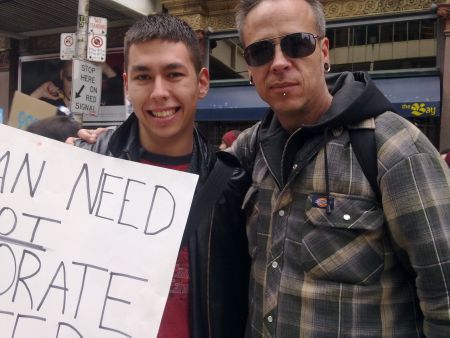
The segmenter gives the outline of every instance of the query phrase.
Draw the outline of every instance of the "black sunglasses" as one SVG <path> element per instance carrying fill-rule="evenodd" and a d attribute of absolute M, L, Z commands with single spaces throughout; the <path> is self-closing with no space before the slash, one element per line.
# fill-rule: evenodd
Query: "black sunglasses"
<path fill-rule="evenodd" d="M 275 47 L 276 45 L 275 40 L 279 39 L 281 49 L 284 55 L 291 58 L 299 58 L 311 55 L 316 50 L 316 39 L 320 39 L 323 37 L 309 33 L 300 32 L 298 33 L 294 33 L 283 36 L 255 42 L 246 47 L 244 51 L 244 58 L 249 66 L 261 66 L 273 60 L 275 53 Z"/>

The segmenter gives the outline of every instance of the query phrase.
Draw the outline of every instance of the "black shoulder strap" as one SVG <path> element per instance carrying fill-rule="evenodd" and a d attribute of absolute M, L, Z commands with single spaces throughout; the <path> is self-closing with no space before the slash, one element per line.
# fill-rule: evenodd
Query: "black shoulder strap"
<path fill-rule="evenodd" d="M 381 194 L 377 180 L 378 171 L 377 162 L 377 153 L 375 137 L 375 133 L 373 129 L 349 129 L 350 141 L 356 157 L 378 200 L 381 204 Z"/>
<path fill-rule="evenodd" d="M 183 237 L 183 242 L 188 240 L 202 222 L 205 216 L 217 201 L 228 183 L 232 175 L 235 168 L 225 163 L 221 160 L 217 159 L 213 169 L 210 173 L 202 188 L 195 194 L 191 207 Z"/>

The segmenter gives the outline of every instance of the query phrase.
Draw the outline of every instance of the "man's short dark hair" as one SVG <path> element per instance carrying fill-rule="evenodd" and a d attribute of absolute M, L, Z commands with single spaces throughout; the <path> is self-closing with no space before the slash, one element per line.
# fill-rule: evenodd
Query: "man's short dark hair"
<path fill-rule="evenodd" d="M 67 116 L 53 116 L 48 118 L 47 118 L 36 121 L 29 125 L 26 130 L 29 132 L 43 136 L 60 141 L 64 142 L 69 137 L 76 137 L 78 131 L 81 127 L 80 123 Z"/>
<path fill-rule="evenodd" d="M 198 39 L 196 34 L 190 26 L 184 21 L 178 17 L 167 14 L 154 14 L 143 18 L 136 22 L 127 32 L 124 39 L 124 57 L 125 71 L 127 70 L 130 47 L 134 44 L 140 43 L 155 39 L 159 39 L 167 41 L 178 42 L 184 43 L 188 50 L 197 73 L 199 73 L 202 67 L 202 64 Z"/>

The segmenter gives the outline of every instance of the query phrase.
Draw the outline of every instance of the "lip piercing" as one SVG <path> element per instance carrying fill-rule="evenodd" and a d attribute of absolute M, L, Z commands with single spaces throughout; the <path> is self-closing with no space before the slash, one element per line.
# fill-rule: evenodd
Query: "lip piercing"
<path fill-rule="evenodd" d="M 283 96 L 286 96 L 286 93 L 284 91 Z"/>

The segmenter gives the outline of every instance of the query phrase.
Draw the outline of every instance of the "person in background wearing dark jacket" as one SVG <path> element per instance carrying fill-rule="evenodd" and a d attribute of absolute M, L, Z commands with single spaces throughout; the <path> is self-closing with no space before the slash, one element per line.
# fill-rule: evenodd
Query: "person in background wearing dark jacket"
<path fill-rule="evenodd" d="M 186 23 L 179 18 L 164 14 L 155 14 L 144 18 L 134 24 L 126 34 L 124 44 L 125 73 L 123 74 L 126 94 L 135 111 L 117 130 L 107 130 L 98 137 L 95 144 L 76 142 L 78 146 L 119 158 L 194 173 L 200 175 L 196 193 L 200 191 L 216 160 L 214 152 L 210 150 L 194 125 L 197 100 L 206 96 L 209 88 L 209 72 L 202 66 L 196 34 Z M 247 313 L 247 301 L 249 260 L 245 228 L 245 216 L 240 208 L 244 194 L 251 182 L 235 162 L 236 168 L 224 191 L 212 210 L 203 210 L 204 218 L 201 224 L 195 224 L 196 230 L 190 238 L 183 238 L 167 302 L 158 334 L 158 338 L 243 338 Z M 230 154 L 223 154 L 223 161 L 231 160 Z"/>
<path fill-rule="evenodd" d="M 355 337 L 373 338 L 450 337 L 450 172 L 431 143 L 416 127 L 393 112 L 391 105 L 366 74 L 360 73 L 343 73 L 330 78 L 330 92 L 324 76 L 330 69 L 329 41 L 325 36 L 325 19 L 321 3 L 317 0 L 239 0 L 236 18 L 250 77 L 259 95 L 271 108 L 263 121 L 240 134 L 229 150 L 239 158 L 244 169 L 252 174 L 253 182 L 244 202 L 248 214 L 247 231 L 252 262 L 249 296 L 249 318 L 246 337 L 298 338 Z M 356 157 L 349 139 L 349 129 L 372 129 L 375 138 L 378 173 L 376 178 L 382 198 L 378 200 Z"/>

